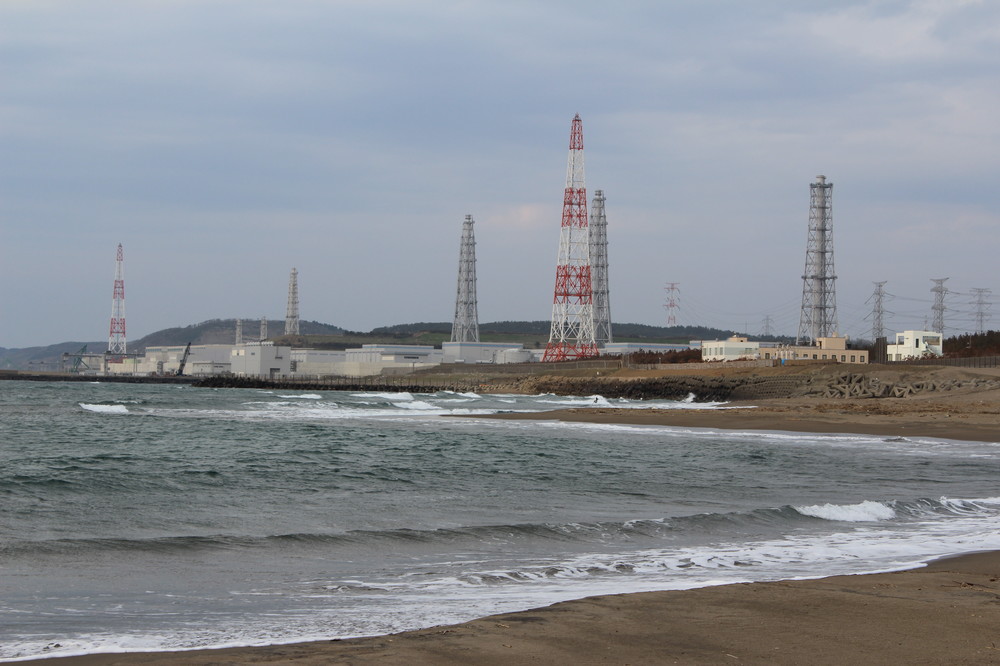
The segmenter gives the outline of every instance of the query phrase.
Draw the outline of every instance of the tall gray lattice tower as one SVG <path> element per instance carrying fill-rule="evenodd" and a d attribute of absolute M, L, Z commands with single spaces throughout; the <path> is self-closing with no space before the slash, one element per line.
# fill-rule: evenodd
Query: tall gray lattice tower
<path fill-rule="evenodd" d="M 117 247 L 116 258 L 116 267 L 113 292 L 113 301 L 109 332 L 108 354 L 123 355 L 127 353 L 125 307 L 124 275 L 123 264 L 123 247 L 120 242 Z"/>
<path fill-rule="evenodd" d="M 591 265 L 591 274 L 593 294 L 593 314 L 595 343 L 600 346 L 613 342 L 609 292 L 608 265 L 607 221 L 605 206 L 605 198 L 603 190 L 595 190 L 590 213 L 589 234 Z"/>
<path fill-rule="evenodd" d="M 461 240 L 455 312 L 451 337 L 451 342 L 479 342 L 477 299 L 476 268 L 474 226 L 474 221 L 472 215 L 465 215 Z"/>
<path fill-rule="evenodd" d="M 884 317 L 885 313 L 884 304 L 884 298 L 885 294 L 884 287 L 887 281 L 881 281 L 879 282 L 874 282 L 875 288 L 871 299 L 873 303 L 872 316 L 872 340 L 876 341 L 880 338 L 885 337 Z"/>
<path fill-rule="evenodd" d="M 943 335 L 945 327 L 944 318 L 944 314 L 946 309 L 945 302 L 945 297 L 949 290 L 943 283 L 950 278 L 942 278 L 940 279 L 931 279 L 936 284 L 931 290 L 934 295 L 934 302 L 932 306 L 932 317 L 931 330 Z"/>
<path fill-rule="evenodd" d="M 799 329 L 796 344 L 808 339 L 814 342 L 817 338 L 830 336 L 838 330 L 836 305 L 832 223 L 832 183 L 827 183 L 825 176 L 819 174 L 815 183 L 810 184 L 810 205 L 809 226 Z"/>
<path fill-rule="evenodd" d="M 260 335 L 259 340 L 262 342 L 266 341 L 268 337 L 268 321 L 266 315 L 261 317 L 260 324 Z"/>
<path fill-rule="evenodd" d="M 288 298 L 286 312 L 286 317 L 284 335 L 299 335 L 299 304 L 297 278 L 297 269 L 293 268 L 289 277 Z"/>
<path fill-rule="evenodd" d="M 987 311 L 990 305 L 988 299 L 993 290 L 985 288 L 971 288 L 972 295 L 976 298 L 970 303 L 976 307 L 974 314 L 976 322 L 976 333 L 981 334 L 985 333 L 986 320 L 989 318 Z"/>

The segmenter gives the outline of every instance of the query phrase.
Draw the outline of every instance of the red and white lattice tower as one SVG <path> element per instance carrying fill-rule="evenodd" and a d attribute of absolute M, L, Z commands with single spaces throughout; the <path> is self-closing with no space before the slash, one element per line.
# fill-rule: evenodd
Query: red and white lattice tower
<path fill-rule="evenodd" d="M 582 122 L 578 113 L 572 121 L 567 172 L 556 273 L 550 338 L 543 357 L 543 362 L 548 362 L 592 357 L 598 354 L 594 331 L 592 278 L 591 274 L 589 232 L 584 162 Z"/>
<path fill-rule="evenodd" d="M 123 245 L 118 244 L 117 249 L 112 311 L 110 322 L 108 354 L 113 355 L 126 355 L 126 335 L 125 302 L 123 261 Z"/>

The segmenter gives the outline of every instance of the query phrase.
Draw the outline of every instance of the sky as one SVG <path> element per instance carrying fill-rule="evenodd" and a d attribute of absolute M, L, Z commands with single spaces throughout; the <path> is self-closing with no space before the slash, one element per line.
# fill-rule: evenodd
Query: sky
<path fill-rule="evenodd" d="M 588 192 L 606 191 L 612 320 L 665 325 L 668 282 L 678 284 L 676 324 L 795 335 L 798 327 L 808 226 L 809 185 L 821 173 L 833 184 L 833 234 L 840 333 L 865 338 L 871 333 L 873 282 L 886 281 L 885 324 L 891 331 L 924 327 L 931 317 L 933 278 L 947 278 L 946 335 L 976 330 L 975 309 L 986 310 L 985 328 L 1000 328 L 996 260 L 1000 239 L 1000 3 L 970 0 L 852 1 L 806 3 L 799 0 L 722 1 L 346 0 L 2 0 L 0 15 L 0 346 L 11 348 L 108 337 L 117 246 L 124 244 L 128 338 L 215 318 L 284 319 L 290 270 L 298 269 L 301 317 L 357 330 L 416 321 L 449 321 L 453 318 L 462 221 L 474 215 L 480 322 L 550 318 L 571 119 L 579 112 L 583 121 Z M 976 289 L 989 289 L 982 306 L 972 306 Z"/>

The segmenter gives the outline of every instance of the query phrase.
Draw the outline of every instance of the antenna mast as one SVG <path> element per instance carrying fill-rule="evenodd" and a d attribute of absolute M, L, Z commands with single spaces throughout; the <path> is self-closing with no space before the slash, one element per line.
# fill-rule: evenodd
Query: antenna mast
<path fill-rule="evenodd" d="M 836 305 L 832 226 L 832 183 L 827 183 L 825 176 L 819 174 L 815 183 L 810 184 L 810 207 L 809 226 L 799 330 L 796 340 L 796 345 L 809 338 L 814 343 L 817 338 L 830 336 L 838 330 Z"/>
<path fill-rule="evenodd" d="M 585 358 L 598 355 L 594 330 L 592 278 L 590 260 L 590 247 L 584 162 L 582 122 L 578 113 L 572 121 L 558 256 L 557 262 L 550 336 L 543 358 L 543 362 L 549 362 Z"/>
<path fill-rule="evenodd" d="M 112 312 L 110 322 L 108 350 L 109 355 L 126 355 L 126 349 L 125 291 L 124 286 L 123 255 L 123 248 L 120 242 L 117 247 L 115 279 L 114 280 Z"/>
<path fill-rule="evenodd" d="M 456 301 L 451 338 L 451 342 L 479 342 L 475 248 L 474 225 L 473 215 L 469 214 L 465 216 L 461 238 Z"/>

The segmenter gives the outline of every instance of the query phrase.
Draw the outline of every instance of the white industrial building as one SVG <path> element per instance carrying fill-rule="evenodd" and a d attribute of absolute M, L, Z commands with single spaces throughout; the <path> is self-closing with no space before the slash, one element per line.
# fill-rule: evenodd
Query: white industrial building
<path fill-rule="evenodd" d="M 150 346 L 145 349 L 144 356 L 136 357 L 125 357 L 119 362 L 108 363 L 108 374 L 155 375 L 172 375 L 177 373 L 187 345 L 167 345 L 165 346 Z M 230 372 L 230 358 L 234 345 L 214 344 L 216 345 L 192 345 L 185 363 L 184 375 L 208 376 Z"/>
<path fill-rule="evenodd" d="M 342 350 L 326 350 L 306 348 L 292 348 L 291 353 L 291 371 L 294 376 L 305 377 L 334 375 L 343 374 L 341 370 L 346 358 L 346 352 Z"/>
<path fill-rule="evenodd" d="M 899 361 L 927 356 L 943 356 L 943 337 L 941 333 L 919 330 L 908 330 L 896 334 L 896 343 L 886 345 L 887 361 Z"/>
<path fill-rule="evenodd" d="M 431 346 L 415 345 L 391 345 L 365 344 L 359 349 L 349 349 L 345 351 L 345 359 L 338 374 L 349 376 L 368 376 L 382 374 L 386 372 L 397 373 L 440 365 L 443 358 L 442 351 Z"/>
<path fill-rule="evenodd" d="M 253 342 L 235 346 L 231 351 L 230 362 L 230 372 L 236 376 L 259 377 L 274 379 L 289 376 L 291 372 L 291 347 L 276 346 L 271 342 L 263 342 Z"/>
<path fill-rule="evenodd" d="M 523 350 L 523 345 L 518 343 L 475 342 L 444 342 L 442 345 L 443 363 L 515 363 L 530 362 L 533 357 L 529 350 Z"/>

